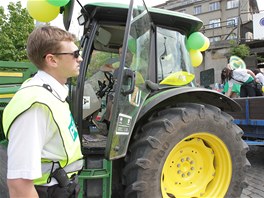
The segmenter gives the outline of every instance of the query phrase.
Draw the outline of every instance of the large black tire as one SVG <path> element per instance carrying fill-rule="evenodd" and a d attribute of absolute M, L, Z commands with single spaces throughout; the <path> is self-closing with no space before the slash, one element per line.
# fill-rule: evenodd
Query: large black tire
<path fill-rule="evenodd" d="M 7 198 L 9 197 L 7 185 L 7 178 L 6 180 L 7 176 L 7 155 L 6 146 L 0 144 L 0 198 Z"/>
<path fill-rule="evenodd" d="M 163 110 L 152 116 L 142 128 L 140 132 L 133 138 L 133 142 L 129 149 L 126 159 L 127 163 L 123 171 L 124 177 L 124 184 L 126 185 L 125 198 L 140 198 L 205 197 L 228 197 L 233 198 L 240 197 L 243 188 L 247 186 L 245 174 L 250 165 L 246 157 L 248 146 L 241 138 L 243 133 L 241 129 L 233 123 L 232 117 L 213 106 L 196 104 L 181 104 L 176 107 Z"/>

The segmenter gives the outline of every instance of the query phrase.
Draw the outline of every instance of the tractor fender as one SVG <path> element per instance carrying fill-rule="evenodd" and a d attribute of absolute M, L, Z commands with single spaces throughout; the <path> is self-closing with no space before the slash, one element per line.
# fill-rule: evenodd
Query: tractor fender
<path fill-rule="evenodd" d="M 217 91 L 204 88 L 188 87 L 180 87 L 182 88 L 177 88 L 161 90 L 154 94 L 150 94 L 146 101 L 145 101 L 143 106 L 139 114 L 138 119 L 139 120 L 145 115 L 158 109 L 168 106 L 172 106 L 178 103 L 189 103 L 206 104 L 214 106 L 219 108 L 223 111 L 230 112 L 237 112 L 242 110 L 240 105 L 237 102 L 221 93 L 217 92 Z"/>
<path fill-rule="evenodd" d="M 241 107 L 238 103 L 222 94 L 216 91 L 203 88 L 187 87 L 183 87 L 179 88 L 160 89 L 150 94 L 143 104 L 141 109 L 137 118 L 137 122 L 133 130 L 134 132 L 138 131 L 152 113 L 156 111 L 159 111 L 168 107 L 172 107 L 179 103 L 188 103 L 205 104 L 214 106 L 219 108 L 223 111 L 241 111 Z M 122 153 L 120 153 L 119 157 L 122 157 L 126 155 L 129 144 L 131 144 L 131 136 L 130 136 L 122 143 L 123 149 Z"/>

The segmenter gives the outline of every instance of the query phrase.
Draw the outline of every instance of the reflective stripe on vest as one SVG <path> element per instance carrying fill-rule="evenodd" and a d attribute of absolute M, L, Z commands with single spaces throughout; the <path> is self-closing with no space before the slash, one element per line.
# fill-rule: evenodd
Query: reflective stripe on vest
<path fill-rule="evenodd" d="M 41 104 L 47 106 L 51 113 L 55 124 L 58 128 L 63 145 L 65 156 L 64 160 L 59 161 L 61 167 L 63 168 L 68 165 L 82 158 L 82 153 L 81 153 L 79 136 L 67 102 L 66 101 L 62 101 L 45 88 L 41 86 L 33 86 L 25 87 L 21 86 L 24 87 L 19 90 L 8 104 L 4 110 L 3 115 L 3 124 L 4 132 L 8 140 L 8 135 L 10 128 L 12 124 L 18 116 L 29 109 L 32 105 L 36 103 Z M 43 176 L 35 181 L 33 182 L 38 185 L 47 183 L 47 173 L 49 176 L 50 172 L 42 172 Z M 51 161 L 58 161 L 55 159 L 42 159 L 42 164 L 49 163 L 49 165 Z M 57 142 L 61 142 L 59 139 Z"/>
<path fill-rule="evenodd" d="M 67 174 L 68 173 L 69 173 L 81 170 L 83 166 L 84 161 L 85 160 L 81 159 L 79 160 L 78 160 L 68 165 L 63 168 Z M 41 168 L 43 170 L 41 171 L 45 173 L 53 171 L 60 167 L 61 166 L 57 163 L 42 163 Z"/>

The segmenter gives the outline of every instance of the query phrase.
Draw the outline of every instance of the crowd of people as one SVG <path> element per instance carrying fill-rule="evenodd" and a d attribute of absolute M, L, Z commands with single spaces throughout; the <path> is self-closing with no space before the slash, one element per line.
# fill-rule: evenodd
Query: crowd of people
<path fill-rule="evenodd" d="M 256 69 L 253 71 L 249 69 L 240 68 L 236 69 L 232 69 L 229 63 L 222 71 L 221 74 L 221 80 L 223 85 L 224 85 L 223 89 L 223 93 L 227 96 L 232 98 L 243 97 L 250 97 L 261 96 L 263 95 L 262 90 L 262 85 L 264 85 L 264 74 L 259 70 L 261 69 Z"/>

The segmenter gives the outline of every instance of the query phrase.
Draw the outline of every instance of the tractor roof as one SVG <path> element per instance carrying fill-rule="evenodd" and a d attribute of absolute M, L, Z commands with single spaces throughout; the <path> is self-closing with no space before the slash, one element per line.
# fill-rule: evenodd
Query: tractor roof
<path fill-rule="evenodd" d="M 158 8 L 149 7 L 148 10 L 150 14 L 152 20 L 154 24 L 165 28 L 174 30 L 183 31 L 188 35 L 193 32 L 197 31 L 201 28 L 203 24 L 201 20 L 196 17 L 182 13 Z M 99 2 L 94 3 L 89 3 L 85 6 L 85 10 L 88 11 L 89 15 L 97 20 L 101 22 L 112 23 L 110 22 L 116 23 L 125 24 L 126 22 L 128 10 L 128 4 L 111 3 Z M 84 10 L 81 11 L 85 14 Z"/>

